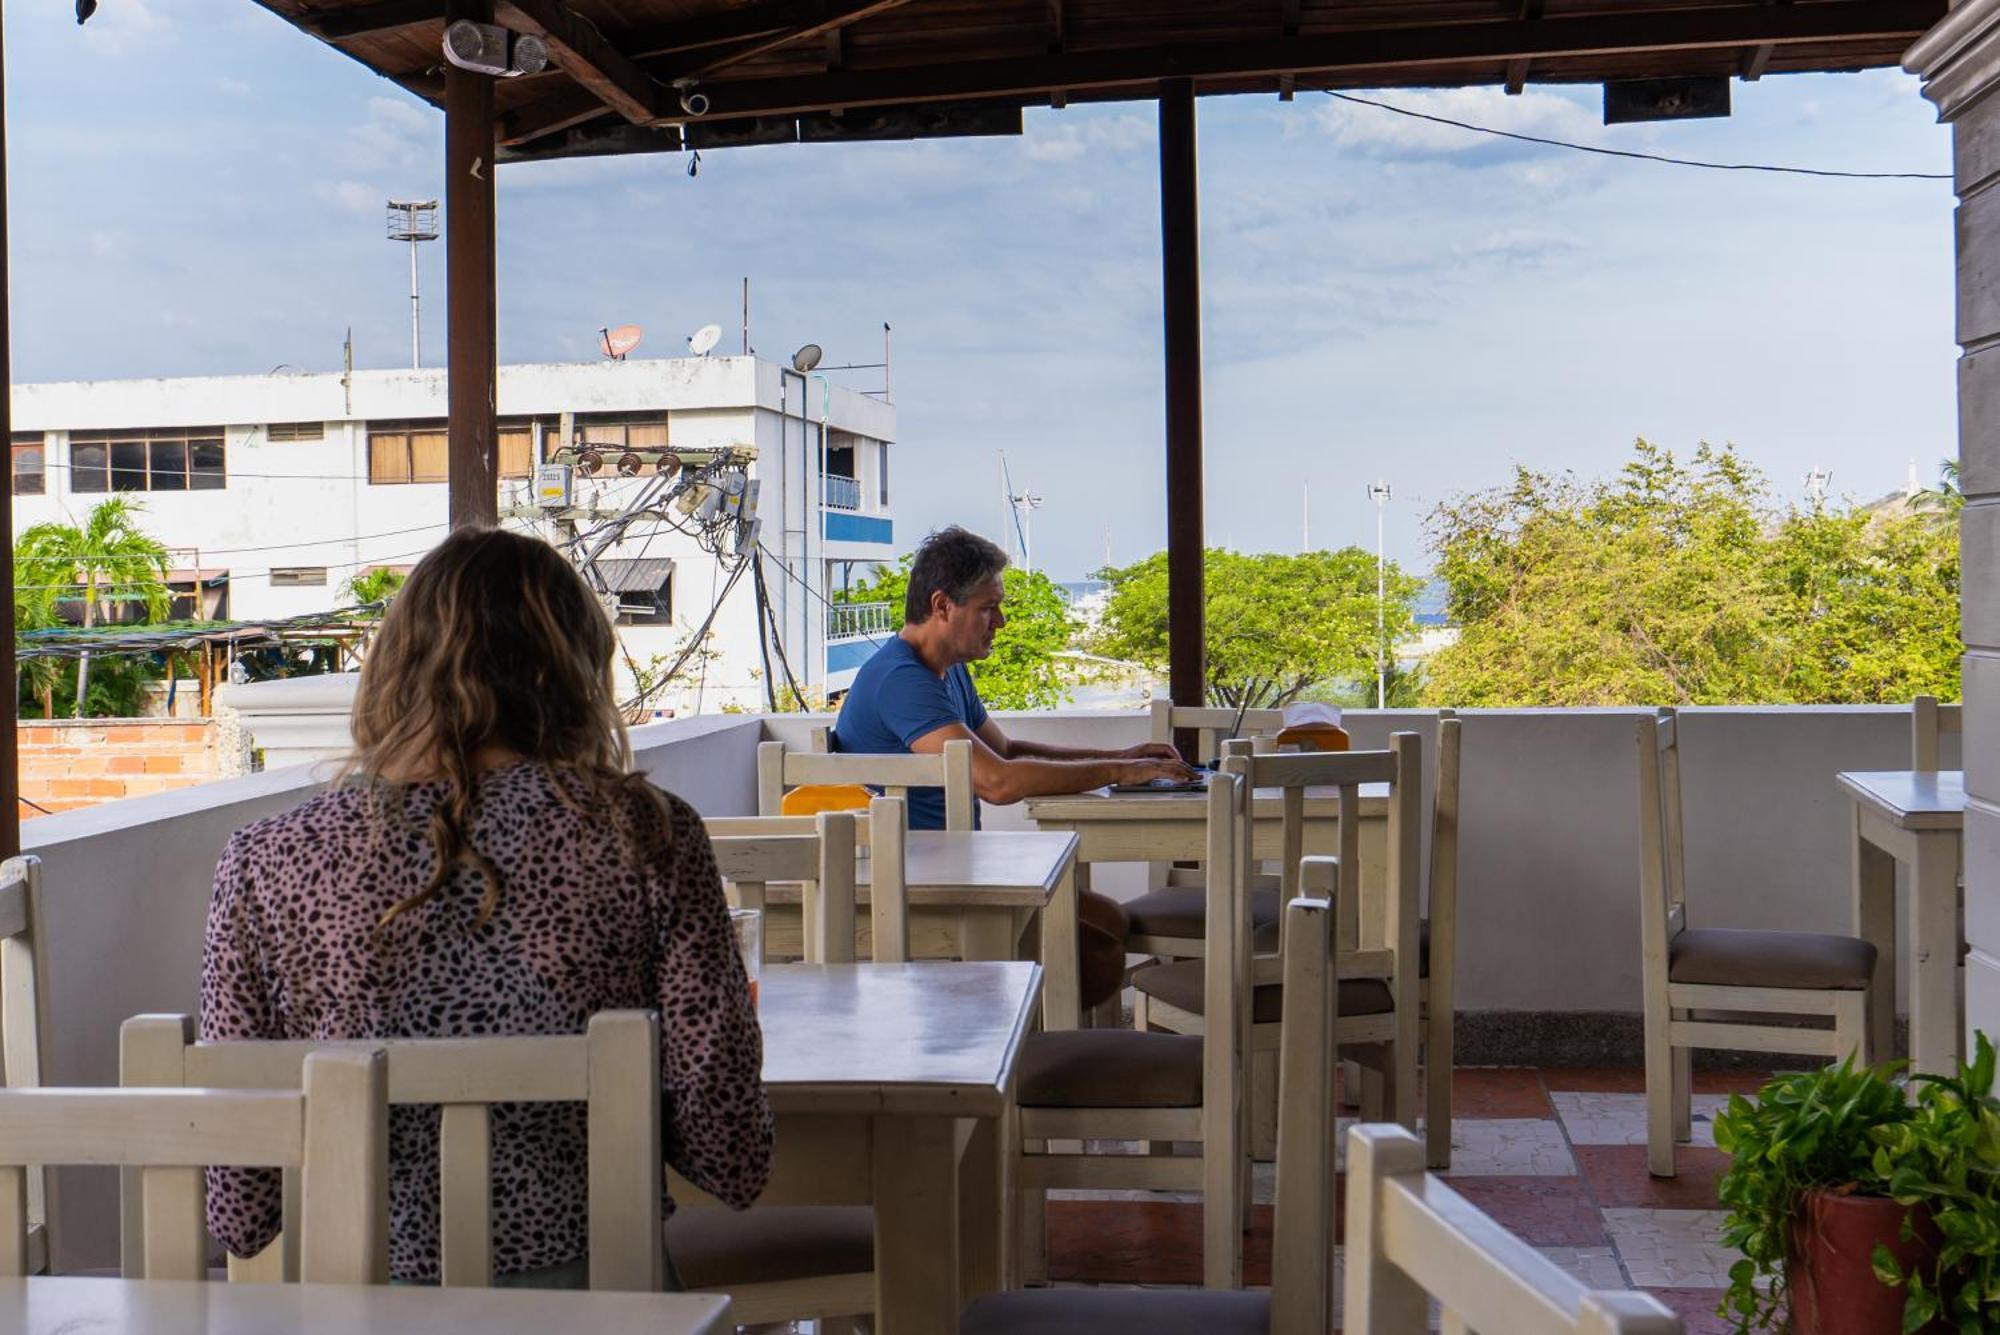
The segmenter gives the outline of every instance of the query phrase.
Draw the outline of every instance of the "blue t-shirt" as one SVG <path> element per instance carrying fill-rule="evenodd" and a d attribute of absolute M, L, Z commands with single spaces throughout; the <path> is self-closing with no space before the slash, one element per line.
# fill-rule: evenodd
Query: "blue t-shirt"
<path fill-rule="evenodd" d="M 910 754 L 911 743 L 943 726 L 960 723 L 969 731 L 976 731 L 988 716 L 965 666 L 954 665 L 941 677 L 926 666 L 911 645 L 898 636 L 889 640 L 859 669 L 841 707 L 830 743 L 836 752 Z M 913 829 L 944 830 L 946 823 L 942 788 L 912 788 L 908 794 L 909 827 Z M 977 827 L 978 815 L 975 802 L 974 821 Z"/>

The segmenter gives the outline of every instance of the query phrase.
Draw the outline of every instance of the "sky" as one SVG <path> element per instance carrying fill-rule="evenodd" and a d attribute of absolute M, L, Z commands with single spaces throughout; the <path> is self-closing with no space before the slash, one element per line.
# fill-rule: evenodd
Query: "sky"
<path fill-rule="evenodd" d="M 1849 181 L 1656 165 L 1512 142 L 1307 94 L 1200 102 L 1208 539 L 1244 551 L 1375 543 L 1370 481 L 1390 483 L 1385 542 L 1392 559 L 1427 568 L 1426 515 L 1454 496 L 1506 482 L 1517 465 L 1594 477 L 1616 469 L 1640 435 L 1677 450 L 1732 441 L 1789 499 L 1812 468 L 1831 470 L 1833 494 L 1865 500 L 1902 487 L 1912 460 L 1926 483 L 1955 448 L 1952 202 L 1948 181 Z M 505 166 L 500 173 L 499 347 L 503 361 L 592 359 L 600 327 L 637 322 L 649 331 L 639 355 L 673 355 L 699 325 L 721 323 L 725 353 L 739 347 L 740 281 L 752 279 L 752 343 L 770 358 L 818 341 L 832 363 L 881 361 L 883 322 L 894 326 L 894 505 L 899 547 L 948 522 L 1000 527 L 999 451 L 1017 487 L 1045 497 L 1032 523 L 1035 564 L 1061 579 L 1144 557 L 1165 541 L 1156 117 L 1151 103 L 1029 110 L 1022 137 L 712 150 L 692 179 L 680 154 Z M 408 252 L 383 236 L 385 199 L 442 194 L 442 115 L 246 0 L 108 0 L 82 29 L 62 2 L 6 9 L 14 377 L 19 381 L 337 369 L 350 325 L 361 367 L 401 366 L 408 352 Z M 1380 100 L 1484 126 L 1596 145 L 1713 160 L 1865 171 L 1948 172 L 1950 139 L 1908 75 L 1886 71 L 1735 82 L 1730 119 L 1606 128 L 1597 87 L 1382 92 Z M 424 251 L 427 364 L 443 362 L 442 245 Z M 879 371 L 854 371 L 845 382 L 879 390 Z"/>

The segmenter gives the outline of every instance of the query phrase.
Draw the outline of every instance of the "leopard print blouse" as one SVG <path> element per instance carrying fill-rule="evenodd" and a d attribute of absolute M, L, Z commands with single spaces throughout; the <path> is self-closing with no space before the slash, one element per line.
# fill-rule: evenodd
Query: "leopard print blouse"
<path fill-rule="evenodd" d="M 506 883 L 491 921 L 473 927 L 486 883 L 466 866 L 452 874 L 436 897 L 377 929 L 382 914 L 423 887 L 436 858 L 426 829 L 445 788 L 435 782 L 388 790 L 342 785 L 234 834 L 220 859 L 207 923 L 200 1028 L 201 1039 L 370 1039 L 582 1032 L 595 1011 L 654 1008 L 662 1015 L 663 1147 L 666 1161 L 686 1179 L 736 1208 L 749 1206 L 766 1184 L 773 1145 L 772 1119 L 761 1081 L 761 1037 L 708 836 L 692 807 L 670 796 L 671 826 L 663 866 L 635 866 L 607 803 L 561 791 L 547 767 L 524 761 L 482 775 L 469 841 L 500 869 Z M 581 1104 L 496 1106 L 491 1121 L 493 1256 L 496 1273 L 534 1270 L 578 1259 L 587 1253 L 585 1119 Z M 438 1277 L 438 1109 L 391 1109 L 391 1272 L 398 1279 L 425 1281 Z M 250 1257 L 269 1244 L 281 1227 L 280 1189 L 274 1171 L 210 1169 L 207 1205 L 208 1230 L 233 1254 Z"/>

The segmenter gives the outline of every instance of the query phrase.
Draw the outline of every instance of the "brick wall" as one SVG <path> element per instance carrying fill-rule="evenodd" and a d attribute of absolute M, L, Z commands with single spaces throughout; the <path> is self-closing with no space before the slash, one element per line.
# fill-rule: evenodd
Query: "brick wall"
<path fill-rule="evenodd" d="M 23 804 L 22 819 L 91 806 L 126 797 L 146 795 L 208 782 L 225 774 L 220 730 L 214 720 L 91 719 L 83 720 L 24 720 L 19 724 L 20 795 L 44 811 Z"/>

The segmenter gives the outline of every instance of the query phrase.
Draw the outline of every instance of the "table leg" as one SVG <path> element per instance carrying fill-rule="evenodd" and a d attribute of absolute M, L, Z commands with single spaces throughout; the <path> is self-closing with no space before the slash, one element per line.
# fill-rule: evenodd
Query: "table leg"
<path fill-rule="evenodd" d="M 967 961 L 1009 961 L 1015 958 L 1015 923 L 1012 909 L 984 906 L 969 906 L 960 910 L 960 957 Z"/>
<path fill-rule="evenodd" d="M 960 1163 L 958 1215 L 959 1231 L 960 1301 L 965 1303 L 982 1294 L 1001 1291 L 1006 1285 L 1006 1266 L 1003 1247 L 1010 1215 L 1005 1209 L 1007 1156 L 1003 1155 L 1000 1119 L 987 1118 L 974 1121 Z"/>
<path fill-rule="evenodd" d="M 1959 836 L 1951 832 L 1927 832 L 1916 835 L 1916 859 L 1912 868 L 1909 907 L 1913 965 L 1910 986 L 1910 1049 L 1913 1072 L 1952 1074 L 1960 1054 L 1957 1018 L 1957 969 L 1959 957 L 1957 887 Z"/>
<path fill-rule="evenodd" d="M 882 1116 L 874 1120 L 873 1195 L 875 1214 L 875 1328 L 878 1335 L 931 1335 L 956 1329 L 959 1301 L 957 1130 L 953 1118 Z"/>
<path fill-rule="evenodd" d="M 1853 843 L 1853 920 L 1855 934 L 1875 944 L 1878 953 L 1869 988 L 1869 1041 L 1871 1061 L 1882 1062 L 1892 1058 L 1896 1007 L 1897 936 L 1895 918 L 1895 863 L 1887 852 L 1868 841 L 1863 832 L 1863 814 L 1857 802 L 1852 811 Z"/>
<path fill-rule="evenodd" d="M 1041 961 L 1044 973 L 1043 1008 L 1043 1029 L 1050 1031 L 1075 1029 L 1081 1026 L 1077 910 L 1080 885 L 1088 878 L 1084 863 L 1072 863 L 1041 915 Z"/>

